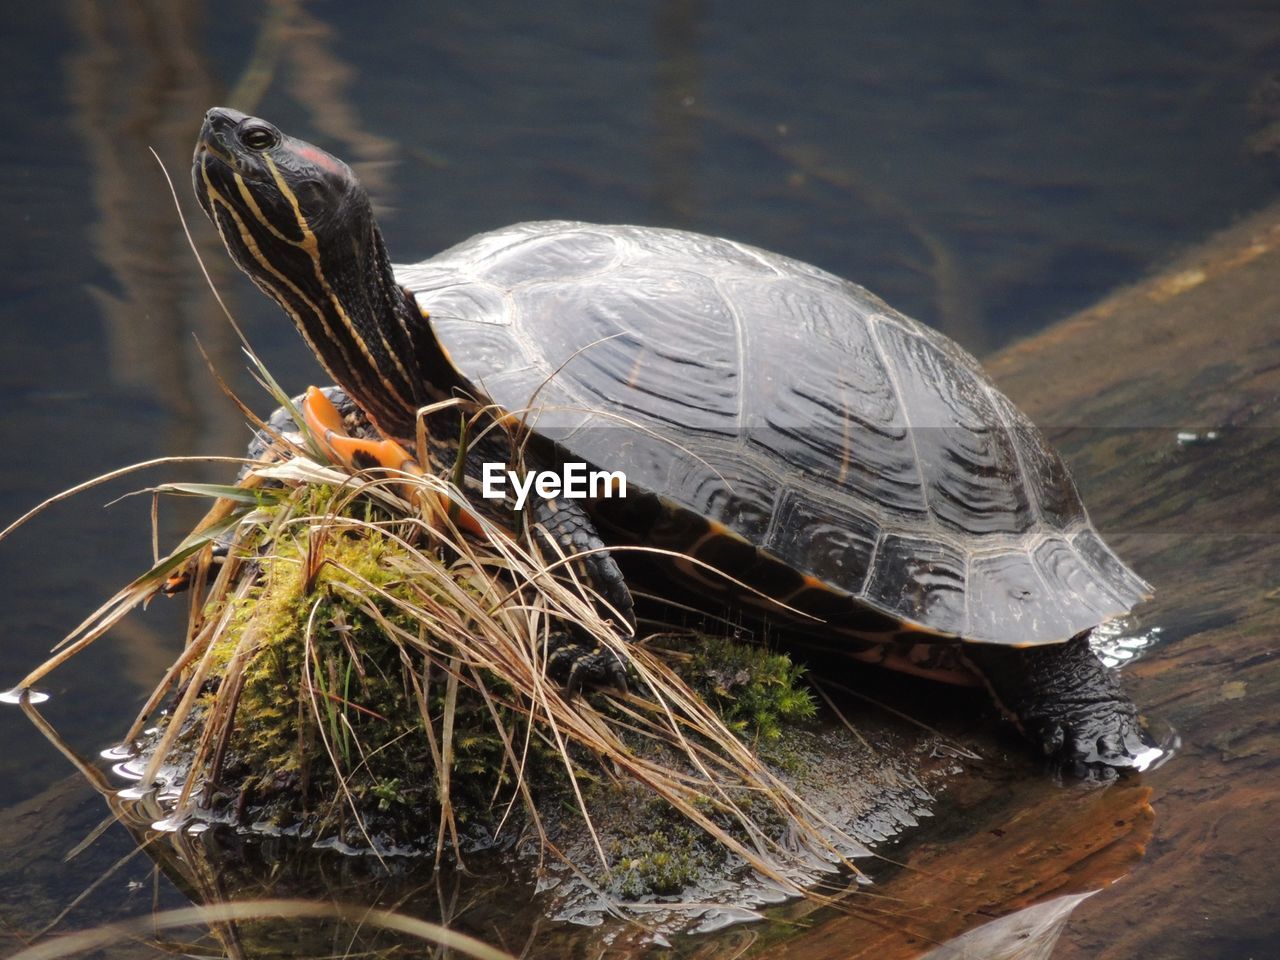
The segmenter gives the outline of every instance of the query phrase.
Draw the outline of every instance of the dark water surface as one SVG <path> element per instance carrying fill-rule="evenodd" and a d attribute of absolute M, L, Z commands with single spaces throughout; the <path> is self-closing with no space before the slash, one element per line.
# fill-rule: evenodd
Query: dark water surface
<path fill-rule="evenodd" d="M 706 3 L 206 3 L 62 1 L 48 6 L 8 4 L 0 45 L 4 136 L 0 143 L 0 289 L 1 525 L 56 491 L 122 465 L 168 455 L 236 454 L 248 432 L 207 371 L 196 340 L 233 387 L 263 408 L 231 333 L 205 289 L 148 146 L 167 164 L 214 278 L 280 382 L 296 388 L 322 376 L 290 325 L 232 268 L 189 194 L 188 159 L 204 108 L 219 103 L 258 113 L 350 160 L 374 194 L 394 259 L 422 258 L 477 231 L 520 220 L 552 217 L 683 226 L 772 248 L 857 280 L 981 354 L 1028 334 L 1165 262 L 1175 251 L 1275 198 L 1280 97 L 1280 8 L 1259 3 Z M 0 687 L 20 677 L 93 607 L 148 564 L 148 498 L 103 503 L 158 479 L 224 479 L 227 467 L 170 467 L 79 496 L 0 543 Z M 129 843 L 110 833 L 90 860 L 60 861 L 102 813 L 90 792 L 68 800 L 56 785 L 71 771 L 16 710 L 0 711 L 0 804 L 17 824 L 67 817 L 66 835 L 44 833 L 30 853 L 34 882 L 3 891 L 5 932 L 28 935 L 72 902 Z M 48 715 L 75 746 L 92 754 L 121 732 L 176 651 L 182 605 L 168 602 L 135 619 L 50 678 Z M 66 921 L 70 927 L 145 910 L 153 900 L 148 871 L 139 862 L 107 879 Z M 166 507 L 163 544 L 195 520 L 199 506 Z M 1221 957 L 1247 956 L 1224 934 Z M 184 899 L 162 884 L 159 900 L 176 906 Z"/>

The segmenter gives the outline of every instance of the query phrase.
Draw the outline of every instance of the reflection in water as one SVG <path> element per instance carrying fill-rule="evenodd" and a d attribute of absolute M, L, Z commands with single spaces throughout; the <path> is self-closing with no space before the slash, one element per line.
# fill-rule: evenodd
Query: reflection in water
<path fill-rule="evenodd" d="M 936 830 L 903 858 L 900 870 L 888 869 L 869 891 L 883 909 L 878 921 L 820 911 L 815 924 L 803 935 L 760 952 L 763 957 L 819 960 L 909 960 L 993 920 L 1068 896 L 1100 890 L 1125 874 L 1143 857 L 1155 821 L 1150 789 L 1132 778 L 1103 789 L 1065 789 L 1043 781 L 1022 783 L 997 796 L 976 777 L 954 783 L 946 801 L 951 809 L 967 811 L 962 823 Z M 1017 946 L 1024 922 L 1012 920 L 975 936 L 990 946 L 1007 934 Z M 784 915 L 792 921 L 813 910 L 807 905 L 797 905 Z M 1050 912 L 1065 915 L 1083 896 Z M 1035 924 L 1043 939 L 1056 936 L 1052 929 Z M 934 960 L 967 954 L 934 953 Z"/>
<path fill-rule="evenodd" d="M 335 28 L 310 12 L 297 0 L 271 0 L 250 60 L 225 104 L 252 115 L 272 84 L 276 84 L 307 110 L 311 125 L 329 141 L 342 145 L 343 154 L 351 158 L 351 166 L 375 199 L 389 195 L 387 174 L 398 150 L 397 142 L 365 130 L 355 103 L 356 68 L 338 57 L 334 50 Z M 217 104 L 210 100 L 201 105 L 201 110 Z M 188 142 L 195 131 L 188 128 Z"/>
<path fill-rule="evenodd" d="M 1048 960 L 1074 908 L 1094 893 L 1090 892 L 1059 897 L 1027 908 L 978 927 L 928 952 L 920 960 Z"/>
<path fill-rule="evenodd" d="M 178 174 L 176 186 L 186 217 L 203 220 L 189 196 L 186 177 L 195 120 L 223 97 L 201 51 L 206 20 L 200 4 L 137 0 L 111 5 L 79 0 L 71 11 L 80 46 L 67 62 L 68 89 L 92 162 L 92 199 L 97 218 L 91 230 L 96 256 L 110 270 L 113 286 L 90 288 L 104 323 L 112 382 L 151 395 L 172 415 L 163 420 L 167 433 L 155 447 L 172 455 L 198 449 L 234 454 L 243 449 L 247 436 L 243 414 L 224 397 L 209 365 L 251 406 L 261 407 L 261 392 L 246 375 L 239 343 L 193 261 L 169 189 L 151 151 Z M 291 0 L 273 0 L 259 30 L 255 55 L 236 90 L 256 100 L 276 76 L 276 57 L 284 57 L 289 67 L 287 89 L 310 110 L 317 128 L 349 147 L 365 180 L 385 189 L 385 174 L 395 143 L 363 131 L 349 97 L 355 71 L 330 51 L 334 31 Z M 133 617 L 119 624 L 115 634 L 131 674 L 148 678 L 162 674 L 169 661 L 164 642 L 144 621 Z M 231 289 L 229 264 L 213 231 L 195 230 L 194 241 L 219 290 Z M 210 479 L 225 479 L 225 465 L 211 468 Z"/>
<path fill-rule="evenodd" d="M 193 329 L 216 365 L 227 371 L 239 366 L 229 328 L 207 298 L 199 298 L 202 306 L 188 309 L 187 298 L 197 278 L 168 189 L 149 149 L 153 147 L 171 168 L 183 170 L 189 150 L 192 116 L 198 116 L 214 94 L 215 84 L 199 51 L 200 6 L 138 0 L 109 7 L 85 0 L 76 4 L 72 19 L 80 36 L 80 49 L 67 61 L 68 82 L 80 129 L 93 160 L 93 200 L 98 219 L 92 231 L 98 257 L 109 267 L 118 290 L 94 289 L 106 326 L 114 381 L 154 393 L 177 416 L 170 421 L 179 432 L 164 445 L 177 452 L 203 442 L 227 441 L 243 432 L 238 417 L 225 402 L 213 402 L 215 387 L 190 343 Z M 193 435 L 197 412 L 214 420 L 204 438 Z M 209 257 L 217 278 L 227 274 L 226 266 Z"/>
<path fill-rule="evenodd" d="M 66 64 L 68 86 L 78 125 L 92 159 L 92 208 L 84 216 L 97 219 L 90 231 L 97 257 L 110 271 L 114 286 L 90 288 L 103 322 L 112 382 L 152 396 L 173 415 L 162 420 L 167 433 L 156 447 L 174 455 L 197 448 L 234 450 L 244 437 L 243 418 L 220 396 L 192 339 L 193 332 L 217 368 L 232 373 L 242 366 L 229 327 L 206 295 L 193 298 L 198 277 L 165 181 L 151 148 L 172 168 L 183 169 L 189 149 L 191 119 L 209 99 L 215 86 L 198 48 L 201 19 L 197 3 L 175 4 L 159 0 L 135 0 L 110 6 L 86 0 L 74 4 L 72 19 L 80 44 Z M 130 674 L 149 678 L 166 667 L 165 642 L 144 622 L 135 618 L 121 625 L 117 635 Z M 213 239 L 203 242 L 216 281 L 229 275 L 224 258 L 211 256 Z"/>
<path fill-rule="evenodd" d="M 109 8 L 82 0 L 71 17 L 81 36 L 81 48 L 68 65 L 69 82 L 81 129 L 94 161 L 94 198 L 99 220 L 93 231 L 98 257 L 109 267 L 120 292 L 94 290 L 107 326 L 114 380 L 154 393 L 177 417 L 170 419 L 176 433 L 159 446 L 174 453 L 195 448 L 232 452 L 245 443 L 243 416 L 223 398 L 192 340 L 193 332 L 215 369 L 246 397 L 256 401 L 257 391 L 248 389 L 237 341 L 194 266 L 168 190 L 149 150 L 153 147 L 171 170 L 186 172 L 196 120 L 222 97 L 200 51 L 203 17 L 198 4 L 137 0 Z M 348 95 L 356 72 L 330 51 L 333 31 L 290 0 L 274 0 L 261 26 L 255 55 L 237 89 L 256 99 L 276 72 L 275 56 L 286 56 L 289 67 L 287 89 L 311 111 L 316 127 L 349 148 L 364 179 L 385 190 L 385 167 L 395 148 L 393 141 L 364 132 Z M 193 232 L 202 257 L 220 289 L 227 287 L 228 265 L 215 235 L 205 229 Z M 183 209 L 199 218 L 180 172 L 177 185 Z"/>

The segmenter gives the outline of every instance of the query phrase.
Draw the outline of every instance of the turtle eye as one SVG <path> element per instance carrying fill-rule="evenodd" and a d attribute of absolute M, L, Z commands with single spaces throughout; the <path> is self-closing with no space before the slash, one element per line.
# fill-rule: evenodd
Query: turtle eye
<path fill-rule="evenodd" d="M 266 125 L 256 124 L 243 129 L 239 132 L 239 137 L 242 143 L 248 148 L 255 151 L 265 151 L 277 145 L 280 140 L 280 134 L 273 128 Z"/>

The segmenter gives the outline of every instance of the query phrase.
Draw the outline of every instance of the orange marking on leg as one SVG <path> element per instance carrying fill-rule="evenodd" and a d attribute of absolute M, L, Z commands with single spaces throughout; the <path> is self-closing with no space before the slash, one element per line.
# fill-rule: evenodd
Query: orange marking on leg
<path fill-rule="evenodd" d="M 387 439 L 379 441 L 352 438 L 344 434 L 339 435 L 331 433 L 325 437 L 333 451 L 344 464 L 358 469 L 374 467 L 381 467 L 422 477 L 425 473 L 413 457 L 397 442 Z"/>
<path fill-rule="evenodd" d="M 306 422 L 331 457 L 351 469 L 358 470 L 376 466 L 417 477 L 425 476 L 425 471 L 413 456 L 401 445 L 394 440 L 386 439 L 380 441 L 352 438 L 347 434 L 340 414 L 330 400 L 317 388 L 309 386 L 303 404 L 303 411 Z M 478 519 L 463 504 L 455 504 L 449 497 L 435 496 L 436 506 L 441 512 L 452 516 L 460 529 L 476 535 L 483 535 L 483 528 Z M 423 499 L 426 491 L 414 484 L 406 483 L 401 485 L 401 495 L 412 502 Z"/>
<path fill-rule="evenodd" d="M 177 571 L 171 574 L 160 586 L 160 592 L 166 596 L 172 596 L 184 591 L 190 586 L 192 574 L 189 566 L 185 565 Z"/>
<path fill-rule="evenodd" d="M 317 387 L 309 386 L 303 401 L 302 410 L 305 422 L 326 452 L 335 459 L 341 460 L 331 442 L 333 437 L 347 437 L 346 431 L 340 414 L 332 402 Z"/>

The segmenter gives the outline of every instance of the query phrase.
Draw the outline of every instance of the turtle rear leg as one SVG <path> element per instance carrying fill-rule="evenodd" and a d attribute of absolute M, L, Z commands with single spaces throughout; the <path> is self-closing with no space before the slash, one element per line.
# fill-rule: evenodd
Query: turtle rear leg
<path fill-rule="evenodd" d="M 593 522 L 577 501 L 568 499 L 536 499 L 531 506 L 535 532 L 551 547 L 552 556 L 561 554 L 568 558 L 575 572 L 600 598 L 599 610 L 603 618 L 613 620 L 633 635 L 636 625 L 633 598 L 619 567 L 608 551 Z M 579 627 L 554 632 L 548 642 L 548 674 L 572 693 L 584 686 L 612 686 L 626 689 L 626 668 L 616 655 Z"/>
<path fill-rule="evenodd" d="M 1058 766 L 1080 778 L 1110 780 L 1126 769 L 1143 770 L 1161 753 L 1144 729 L 1134 704 L 1123 690 L 1115 673 L 1104 666 L 1091 649 L 1085 633 L 1064 644 L 1019 648 L 990 645 L 969 645 L 964 648 L 965 657 L 986 683 L 1000 706 L 1022 731 Z"/>

